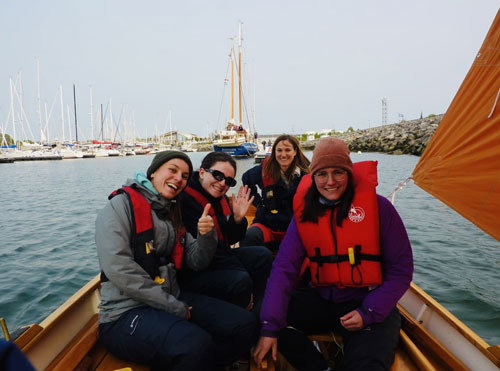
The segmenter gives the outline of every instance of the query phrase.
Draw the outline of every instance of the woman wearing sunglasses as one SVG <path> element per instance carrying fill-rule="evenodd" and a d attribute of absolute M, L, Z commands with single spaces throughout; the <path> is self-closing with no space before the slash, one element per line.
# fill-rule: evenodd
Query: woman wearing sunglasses
<path fill-rule="evenodd" d="M 95 238 L 101 274 L 101 298 L 99 317 L 99 340 L 111 353 L 120 358 L 150 366 L 154 369 L 183 370 L 202 370 L 221 369 L 248 352 L 258 335 L 258 322 L 253 314 L 237 306 L 221 300 L 180 289 L 177 278 L 178 271 L 185 267 L 195 270 L 204 269 L 210 264 L 218 245 L 213 220 L 208 214 L 210 205 L 206 207 L 197 220 L 199 233 L 191 235 L 184 228 L 177 199 L 187 183 L 193 168 L 188 155 L 177 151 L 164 151 L 157 154 L 145 174 L 138 172 L 121 188 L 110 195 L 106 206 L 97 216 Z"/>
<path fill-rule="evenodd" d="M 254 199 L 253 203 L 257 208 L 256 216 L 244 239 L 240 244 L 241 246 L 258 245 L 263 245 L 276 252 L 287 229 L 293 214 L 292 203 L 297 187 L 302 177 L 308 172 L 309 161 L 304 155 L 296 138 L 290 135 L 280 135 L 274 142 L 271 155 L 261 164 L 245 172 L 242 177 L 243 184 L 248 186 Z M 257 190 L 257 186 L 260 190 L 260 195 Z"/>
<path fill-rule="evenodd" d="M 236 162 L 230 155 L 220 152 L 211 152 L 203 159 L 199 170 L 193 173 L 185 190 L 180 196 L 183 220 L 189 233 L 198 233 L 198 221 L 207 203 L 212 205 L 210 213 L 214 221 L 218 239 L 218 244 L 215 256 L 210 266 L 203 271 L 183 270 L 181 277 L 181 287 L 189 291 L 203 293 L 210 296 L 228 301 L 239 306 L 250 309 L 254 306 L 254 311 L 258 313 L 265 288 L 265 284 L 271 268 L 272 258 L 270 251 L 263 246 L 249 246 L 231 249 L 231 246 L 242 239 L 245 235 L 248 224 L 245 216 L 253 199 L 250 195 L 250 190 L 245 185 L 239 188 L 237 196 L 233 196 L 232 209 L 226 194 L 230 188 L 235 186 Z"/>

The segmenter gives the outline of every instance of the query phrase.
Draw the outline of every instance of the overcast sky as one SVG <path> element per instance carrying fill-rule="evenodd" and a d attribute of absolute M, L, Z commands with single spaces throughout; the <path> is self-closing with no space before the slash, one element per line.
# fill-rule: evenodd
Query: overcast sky
<path fill-rule="evenodd" d="M 203 136 L 222 127 L 227 118 L 227 98 L 222 106 L 225 79 L 227 72 L 230 37 L 237 35 L 238 19 L 243 21 L 245 99 L 250 119 L 256 118 L 256 129 L 261 134 L 294 133 L 331 128 L 338 130 L 365 128 L 381 125 L 382 119 L 382 98 L 387 98 L 388 123 L 399 122 L 401 114 L 407 120 L 445 112 L 467 72 L 498 10 L 498 1 L 492 0 L 343 0 L 265 0 L 240 1 L 236 0 L 159 1 L 105 0 L 66 1 L 2 0 L 0 18 L 0 124 L 12 135 L 12 121 L 7 122 L 10 105 L 9 77 L 17 84 L 15 90 L 21 96 L 20 71 L 24 106 L 34 139 L 39 140 L 40 128 L 37 106 L 36 59 L 40 66 L 40 91 L 43 121 L 45 127 L 45 102 L 51 114 L 48 127 L 49 137 L 53 139 L 62 135 L 59 85 L 62 85 L 65 114 L 66 140 L 69 133 L 67 106 L 73 123 L 73 82 L 76 86 L 79 140 L 90 138 L 90 86 L 93 92 L 95 132 L 99 124 L 98 110 L 101 104 L 109 109 L 110 100 L 115 125 L 119 125 L 119 136 L 130 130 L 133 116 L 140 137 L 169 130 L 168 115 L 170 110 L 174 129 Z M 20 109 L 18 101 L 14 96 L 18 137 L 20 130 Z M 24 133 L 30 133 L 24 119 Z"/>

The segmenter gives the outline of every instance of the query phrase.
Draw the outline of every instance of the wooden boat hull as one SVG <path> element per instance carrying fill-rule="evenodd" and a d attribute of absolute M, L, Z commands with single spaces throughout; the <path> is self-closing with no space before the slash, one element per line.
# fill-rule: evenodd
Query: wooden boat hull
<path fill-rule="evenodd" d="M 414 283 L 400 301 L 398 305 L 403 317 L 403 324 L 398 355 L 392 370 L 430 369 L 477 370 L 498 370 L 500 366 L 500 346 L 491 346 L 461 322 L 416 285 Z M 99 274 L 39 324 L 31 325 L 28 330 L 14 340 L 37 370 L 74 368 L 85 358 L 86 354 L 94 348 L 97 341 L 97 316 L 100 299 L 100 281 Z M 329 334 L 319 334 L 319 340 L 328 341 Z"/>

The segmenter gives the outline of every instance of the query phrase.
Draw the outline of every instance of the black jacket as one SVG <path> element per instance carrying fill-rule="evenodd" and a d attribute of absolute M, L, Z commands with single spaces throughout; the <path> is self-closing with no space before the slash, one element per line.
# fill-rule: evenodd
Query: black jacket
<path fill-rule="evenodd" d="M 220 250 L 225 250 L 229 249 L 231 245 L 241 240 L 245 235 L 247 229 L 248 223 L 245 217 L 239 225 L 235 221 L 231 211 L 231 215 L 228 220 L 224 217 L 221 204 L 222 197 L 227 198 L 225 195 L 220 198 L 214 198 L 204 190 L 199 181 L 199 172 L 194 171 L 187 185 L 199 192 L 211 203 L 222 232 L 228 242 L 219 239 L 217 249 Z M 182 219 L 187 231 L 196 236 L 198 230 L 197 223 L 203 212 L 203 207 L 190 195 L 183 191 L 179 196 L 182 213 Z"/>
<path fill-rule="evenodd" d="M 302 177 L 305 173 L 301 172 L 300 175 L 296 174 L 289 185 L 282 179 L 272 186 L 273 199 L 273 210 L 278 212 L 272 213 L 268 203 L 263 197 L 262 193 L 264 189 L 262 174 L 262 164 L 261 164 L 250 169 L 243 174 L 242 179 L 243 184 L 248 186 L 251 190 L 251 195 L 255 196 L 254 205 L 258 208 L 253 223 L 260 223 L 275 231 L 285 232 L 287 229 L 293 215 L 293 198 Z M 260 190 L 260 194 L 257 188 L 257 186 Z"/>

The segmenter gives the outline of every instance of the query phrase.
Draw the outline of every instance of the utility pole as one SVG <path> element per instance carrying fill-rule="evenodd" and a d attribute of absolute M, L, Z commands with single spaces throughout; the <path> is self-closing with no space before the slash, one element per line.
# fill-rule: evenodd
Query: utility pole
<path fill-rule="evenodd" d="M 387 98 L 382 98 L 382 125 L 387 125 Z"/>

